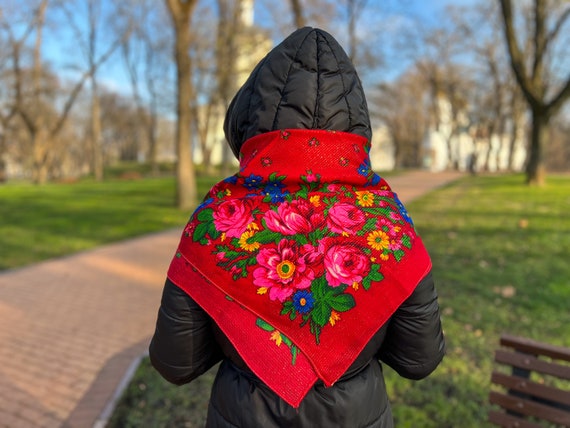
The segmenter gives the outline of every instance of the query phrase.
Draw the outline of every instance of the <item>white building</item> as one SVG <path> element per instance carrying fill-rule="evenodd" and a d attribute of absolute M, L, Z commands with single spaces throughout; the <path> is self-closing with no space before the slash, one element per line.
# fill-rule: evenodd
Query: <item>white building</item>
<path fill-rule="evenodd" d="M 463 171 L 469 170 L 470 164 L 473 160 L 475 171 L 484 171 L 494 172 L 508 169 L 510 146 L 510 134 L 486 136 L 478 134 L 474 127 L 470 125 L 465 115 L 460 115 L 457 121 L 455 135 L 453 135 L 453 126 L 450 102 L 444 99 L 439 99 L 440 122 L 437 127 L 431 126 L 427 131 L 423 141 L 424 157 L 424 166 L 434 172 L 454 168 Z M 524 127 L 521 126 L 513 148 L 511 169 L 517 171 L 523 170 L 526 157 L 526 148 L 524 134 Z"/>

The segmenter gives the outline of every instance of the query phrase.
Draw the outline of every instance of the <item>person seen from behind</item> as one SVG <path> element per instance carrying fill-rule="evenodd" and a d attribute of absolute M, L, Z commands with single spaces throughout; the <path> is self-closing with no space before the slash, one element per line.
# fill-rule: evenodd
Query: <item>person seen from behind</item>
<path fill-rule="evenodd" d="M 390 428 L 394 424 L 380 364 L 385 363 L 406 379 L 425 379 L 443 359 L 445 346 L 429 256 L 405 208 L 386 181 L 372 171 L 369 156 L 372 133 L 364 91 L 355 68 L 338 42 L 324 30 L 306 27 L 293 32 L 258 64 L 229 106 L 224 125 L 226 139 L 240 163 L 239 172 L 215 185 L 192 215 L 184 231 L 168 271 L 154 336 L 149 347 L 151 363 L 165 379 L 178 385 L 188 383 L 221 361 L 211 392 L 206 427 L 345 427 Z"/>

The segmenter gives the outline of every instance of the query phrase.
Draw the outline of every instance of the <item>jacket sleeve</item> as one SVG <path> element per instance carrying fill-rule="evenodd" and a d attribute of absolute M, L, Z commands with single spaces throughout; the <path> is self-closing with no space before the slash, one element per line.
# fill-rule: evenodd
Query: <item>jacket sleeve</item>
<path fill-rule="evenodd" d="M 212 322 L 210 318 L 200 306 L 180 288 L 167 279 L 164 288 L 154 335 L 151 341 L 149 349 L 150 361 L 157 371 L 169 382 L 179 385 L 189 382 L 205 372 L 223 358 L 221 351 L 212 332 Z"/>
<path fill-rule="evenodd" d="M 402 376 L 411 379 L 417 380 L 426 377 L 436 368 L 443 358 L 445 351 L 445 342 L 441 326 L 438 302 L 431 271 L 418 285 L 412 294 L 398 309 L 389 321 L 386 337 L 377 356 Z"/>

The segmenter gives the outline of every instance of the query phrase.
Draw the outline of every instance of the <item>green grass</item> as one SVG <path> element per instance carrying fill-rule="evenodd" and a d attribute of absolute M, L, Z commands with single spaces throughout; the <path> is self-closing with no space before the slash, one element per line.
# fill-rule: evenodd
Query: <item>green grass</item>
<path fill-rule="evenodd" d="M 570 177 L 551 177 L 546 188 L 532 188 L 522 185 L 523 176 L 517 176 L 467 178 L 456 184 L 411 203 L 409 208 L 432 256 L 443 315 L 442 319 L 448 345 L 447 356 L 442 364 L 430 378 L 416 384 L 402 380 L 392 373 L 387 376 L 389 394 L 394 405 L 394 414 L 398 427 L 483 427 L 489 407 L 487 401 L 493 353 L 501 333 L 507 332 L 569 347 L 570 327 L 570 265 L 569 261 L 570 249 Z"/>
<path fill-rule="evenodd" d="M 509 332 L 560 345 L 570 346 L 570 313 L 567 308 L 570 297 L 570 177 L 550 177 L 545 188 L 530 188 L 522 184 L 525 179 L 519 175 L 485 177 L 467 177 L 456 183 L 411 203 L 408 208 L 432 256 L 447 343 L 447 356 L 434 374 L 421 382 L 406 381 L 386 368 L 386 381 L 397 427 L 478 428 L 488 426 L 485 421 L 489 407 L 487 401 L 493 354 L 501 332 Z M 172 426 L 199 427 L 203 425 L 213 371 L 198 381 L 182 387 L 171 386 L 161 379 L 145 359 L 118 406 L 110 427 L 149 426 L 159 427 Z"/>
<path fill-rule="evenodd" d="M 66 184 L 62 183 L 40 186 L 24 183 L 9 183 L 0 186 L 0 270 L 9 269 L 91 248 L 103 244 L 174 227 L 182 227 L 190 213 L 175 208 L 175 180 L 171 178 L 124 180 L 113 179 L 98 183 L 88 180 Z M 199 193 L 204 194 L 217 179 L 203 176 L 198 178 Z"/>

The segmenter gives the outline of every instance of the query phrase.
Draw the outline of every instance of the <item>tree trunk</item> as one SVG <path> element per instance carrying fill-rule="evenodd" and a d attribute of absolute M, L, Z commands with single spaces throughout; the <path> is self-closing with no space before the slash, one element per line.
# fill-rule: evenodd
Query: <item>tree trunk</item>
<path fill-rule="evenodd" d="M 189 25 L 181 24 L 178 30 L 176 45 L 176 60 L 178 65 L 177 78 L 177 87 L 178 93 L 176 143 L 178 158 L 176 171 L 178 188 L 177 191 L 177 203 L 179 208 L 184 209 L 188 209 L 195 203 L 196 197 L 196 187 L 194 167 L 192 159 L 191 148 L 191 124 L 190 105 L 192 94 L 191 71 L 191 59 L 188 50 L 189 49 L 190 33 Z"/>
<path fill-rule="evenodd" d="M 149 146 L 148 156 L 151 169 L 151 177 L 158 177 L 160 172 L 159 170 L 158 157 L 157 125 L 157 115 L 153 107 L 150 112 L 150 116 L 148 119 L 148 123 L 146 127 Z"/>
<path fill-rule="evenodd" d="M 306 25 L 305 20 L 303 14 L 303 9 L 300 0 L 290 0 L 291 7 L 293 12 L 294 21 L 294 25 L 298 28 L 302 28 Z"/>
<path fill-rule="evenodd" d="M 176 147 L 178 158 L 176 167 L 177 187 L 177 204 L 180 209 L 190 209 L 195 203 L 197 194 L 195 174 L 190 145 L 192 132 L 191 107 L 191 101 L 193 96 L 192 75 L 192 66 L 189 50 L 191 42 L 190 19 L 196 1 L 166 0 L 169 8 L 175 29 L 175 56 L 177 67 L 177 114 L 176 137 Z"/>
<path fill-rule="evenodd" d="M 505 38 L 512 68 L 519 86 L 532 112 L 532 129 L 526 168 L 527 183 L 531 185 L 544 185 L 546 171 L 544 165 L 543 146 L 547 141 L 548 123 L 550 118 L 556 114 L 570 97 L 570 77 L 563 83 L 558 92 L 551 95 L 549 102 L 546 98 L 547 77 L 554 71 L 545 72 L 545 59 L 553 52 L 548 50 L 557 35 L 570 15 L 568 8 L 563 12 L 558 8 L 559 15 L 555 16 L 553 12 L 557 10 L 554 2 L 550 5 L 544 0 L 533 0 L 532 5 L 533 32 L 532 37 L 533 51 L 529 58 L 528 52 L 521 51 L 517 37 L 512 0 L 500 0 Z M 531 65 L 529 70 L 527 64 Z"/>
<path fill-rule="evenodd" d="M 531 137 L 526 168 L 527 184 L 532 185 L 541 186 L 545 184 L 546 169 L 544 163 L 544 145 L 548 142 L 549 131 L 548 127 L 549 117 L 540 109 L 532 109 L 532 124 Z"/>
<path fill-rule="evenodd" d="M 100 103 L 97 84 L 94 77 L 91 78 L 92 84 L 91 117 L 91 127 L 90 131 L 91 153 L 92 172 L 96 181 L 102 181 L 104 176 L 103 165 L 103 156 L 101 144 L 101 126 L 100 107 Z"/>
<path fill-rule="evenodd" d="M 49 137 L 48 133 L 40 129 L 33 132 L 31 136 L 32 144 L 33 165 L 32 174 L 32 181 L 36 184 L 41 185 L 45 184 L 48 180 L 47 152 L 49 149 L 49 145 L 47 140 Z"/>

